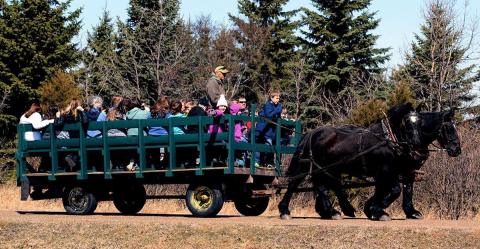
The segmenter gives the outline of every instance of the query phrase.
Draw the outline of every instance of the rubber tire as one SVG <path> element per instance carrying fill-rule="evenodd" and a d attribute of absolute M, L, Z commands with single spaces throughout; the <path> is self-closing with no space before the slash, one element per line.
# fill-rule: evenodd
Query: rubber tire
<path fill-rule="evenodd" d="M 81 187 L 77 187 L 69 188 L 65 189 L 62 198 L 63 205 L 65 210 L 66 210 L 67 214 L 78 215 L 86 215 L 94 213 L 98 203 L 96 198 L 94 194 Z M 72 195 L 77 195 L 84 199 L 84 203 L 79 205 L 73 202 L 74 200 Z"/>
<path fill-rule="evenodd" d="M 234 203 L 235 207 L 239 213 L 245 216 L 258 216 L 265 212 L 268 207 L 269 201 L 269 197 L 261 197 L 257 198 L 252 198 L 235 200 Z"/>
<path fill-rule="evenodd" d="M 224 197 L 220 187 L 216 186 L 196 185 L 189 185 L 186 195 L 186 205 L 189 210 L 193 216 L 198 217 L 213 217 L 217 215 L 221 210 L 223 206 L 224 202 Z M 197 191 L 205 191 L 209 192 L 211 203 L 203 209 L 199 209 L 195 203 L 199 201 L 195 198 Z"/>
<path fill-rule="evenodd" d="M 127 215 L 132 215 L 136 214 L 141 211 L 144 206 L 146 202 L 146 191 L 143 185 L 139 184 L 135 184 L 127 187 L 123 187 L 118 189 L 114 191 L 113 196 L 113 201 L 114 205 L 120 213 Z"/>

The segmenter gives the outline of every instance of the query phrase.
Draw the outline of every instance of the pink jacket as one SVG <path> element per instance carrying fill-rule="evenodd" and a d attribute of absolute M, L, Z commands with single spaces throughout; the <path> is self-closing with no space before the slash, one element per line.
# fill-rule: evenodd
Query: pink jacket
<path fill-rule="evenodd" d="M 224 128 L 224 124 L 211 124 L 208 129 L 208 133 L 222 133 L 225 127 Z M 215 112 L 213 116 L 214 118 L 218 118 L 224 115 L 224 113 L 223 112 L 219 110 L 215 110 Z"/>

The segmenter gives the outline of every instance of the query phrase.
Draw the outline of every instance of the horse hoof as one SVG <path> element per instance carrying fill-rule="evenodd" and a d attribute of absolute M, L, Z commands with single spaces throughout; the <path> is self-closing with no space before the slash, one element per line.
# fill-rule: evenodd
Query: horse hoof
<path fill-rule="evenodd" d="M 288 214 L 282 214 L 281 216 L 280 214 L 280 218 L 283 220 L 290 220 L 293 218 Z"/>
<path fill-rule="evenodd" d="M 332 215 L 331 219 L 334 220 L 342 220 L 342 218 L 341 214 L 337 213 L 333 215 Z"/>
<path fill-rule="evenodd" d="M 325 216 L 321 216 L 321 219 L 332 220 L 341 220 L 342 218 L 341 214 L 337 212 L 331 215 Z"/>
<path fill-rule="evenodd" d="M 417 212 L 415 213 L 409 214 L 405 217 L 408 219 L 423 219 L 423 215 L 419 212 Z"/>
<path fill-rule="evenodd" d="M 376 220 L 381 221 L 390 221 L 392 220 L 390 216 L 385 214 L 382 215 Z"/>
<path fill-rule="evenodd" d="M 356 217 L 355 212 L 349 212 L 351 211 L 347 212 L 343 212 L 344 215 L 352 218 Z"/>

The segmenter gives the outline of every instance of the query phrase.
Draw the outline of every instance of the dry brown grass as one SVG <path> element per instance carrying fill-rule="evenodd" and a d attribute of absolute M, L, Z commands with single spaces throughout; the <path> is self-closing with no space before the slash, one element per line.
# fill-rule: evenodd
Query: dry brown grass
<path fill-rule="evenodd" d="M 221 224 L 189 223 L 136 223 L 126 224 L 122 223 L 74 222 L 55 223 L 51 222 L 0 222 L 0 248 L 147 248 L 477 248 L 480 243 L 480 235 L 479 231 L 449 229 L 423 228 L 373 227 L 360 228 L 356 226 L 310 225 L 288 226 L 257 224 Z"/>

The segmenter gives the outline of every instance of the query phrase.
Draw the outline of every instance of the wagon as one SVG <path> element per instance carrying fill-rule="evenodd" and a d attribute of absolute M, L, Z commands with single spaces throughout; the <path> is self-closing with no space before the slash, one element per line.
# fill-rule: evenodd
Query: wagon
<path fill-rule="evenodd" d="M 237 210 L 242 214 L 249 216 L 260 215 L 267 209 L 269 198 L 267 188 L 276 182 L 282 171 L 282 155 L 293 154 L 300 139 L 301 123 L 297 121 L 285 120 L 280 119 L 272 125 L 276 125 L 276 141 L 281 141 L 282 128 L 294 131 L 287 143 L 270 145 L 256 143 L 254 131 L 249 134 L 249 142 L 235 142 L 233 125 L 237 122 L 251 122 L 253 127 L 264 118 L 253 115 L 248 116 L 226 115 L 218 119 L 211 117 L 200 117 L 100 122 L 90 122 L 86 128 L 79 123 L 66 125 L 60 130 L 50 125 L 42 132 L 55 135 L 62 131 L 76 131 L 80 134 L 78 138 L 59 139 L 52 135 L 47 139 L 36 141 L 25 141 L 23 133 L 33 130 L 31 125 L 17 125 L 19 142 L 16 155 L 17 165 L 17 184 L 21 189 L 21 200 L 33 200 L 61 198 L 67 214 L 93 214 L 99 201 L 112 201 L 117 209 L 123 214 L 136 214 L 142 209 L 147 199 L 162 198 L 184 198 L 188 208 L 193 215 L 199 217 L 209 217 L 217 215 L 226 201 L 233 201 Z M 150 127 L 164 127 L 170 135 L 160 136 L 151 136 L 141 132 L 137 136 L 115 137 L 103 136 L 92 138 L 85 136 L 85 130 L 98 130 L 105 134 L 111 129 L 121 129 L 136 128 L 140 131 L 146 131 Z M 173 196 L 147 195 L 145 188 L 147 184 L 161 185 L 172 184 L 187 184 L 188 188 L 185 195 Z M 254 160 L 247 160 L 243 166 L 235 162 L 239 152 L 252 158 L 256 152 L 275 153 L 274 168 L 256 167 Z M 112 163 L 116 155 L 133 152 L 138 158 L 138 168 L 129 171 Z M 213 134 L 206 133 L 204 127 L 219 121 L 229 127 L 227 132 Z M 161 149 L 166 152 L 162 166 L 152 164 L 150 152 Z M 176 135 L 173 131 L 174 127 L 197 126 L 199 133 Z M 43 172 L 32 171 L 27 159 L 41 156 Z M 74 155 L 79 158 L 77 167 L 70 170 L 64 159 L 65 154 Z M 223 151 L 225 155 L 225 161 L 210 159 Z M 189 158 L 193 164 L 186 164 L 184 158 Z"/>

